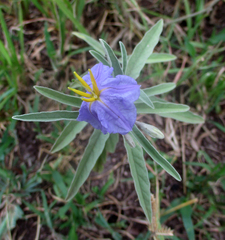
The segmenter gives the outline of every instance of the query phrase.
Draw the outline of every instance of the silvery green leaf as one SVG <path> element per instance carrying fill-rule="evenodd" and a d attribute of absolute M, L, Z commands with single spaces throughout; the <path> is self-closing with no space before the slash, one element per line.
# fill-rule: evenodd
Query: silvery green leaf
<path fill-rule="evenodd" d="M 177 58 L 176 56 L 172 54 L 162 53 L 152 53 L 150 57 L 147 59 L 146 64 L 149 64 L 162 62 L 166 62 L 174 60 Z"/>
<path fill-rule="evenodd" d="M 124 135 L 124 138 L 127 143 L 128 143 L 131 148 L 134 148 L 135 147 L 135 143 L 132 137 L 129 133 L 128 133 Z"/>
<path fill-rule="evenodd" d="M 107 56 L 107 58 L 109 62 L 111 67 L 113 67 L 114 71 L 112 72 L 114 72 L 114 76 L 121 75 L 123 75 L 123 72 L 120 65 L 119 61 L 115 55 L 112 49 L 104 40 L 100 39 L 99 41 L 100 41 L 105 51 L 105 53 Z"/>
<path fill-rule="evenodd" d="M 105 147 L 108 152 L 113 153 L 115 152 L 116 146 L 119 140 L 119 134 L 117 133 L 115 134 L 110 134 L 110 135 L 107 141 L 106 140 L 106 144 Z"/>
<path fill-rule="evenodd" d="M 134 181 L 135 188 L 137 193 L 140 204 L 150 224 L 151 222 L 152 214 L 151 203 L 150 182 L 148 177 L 148 173 L 146 168 L 146 164 L 143 155 L 143 151 L 141 147 L 135 139 L 135 147 L 130 147 L 130 146 L 125 139 L 124 143 L 127 153 L 132 176 Z"/>
<path fill-rule="evenodd" d="M 143 89 L 143 90 L 146 94 L 146 95 L 150 97 L 151 96 L 162 94 L 168 92 L 172 90 L 176 87 L 176 84 L 174 83 L 163 83 L 152 87 Z"/>
<path fill-rule="evenodd" d="M 164 134 L 157 128 L 156 127 L 149 124 L 144 123 L 137 121 L 136 120 L 136 124 L 144 133 L 153 138 L 157 138 L 162 139 L 164 138 Z"/>
<path fill-rule="evenodd" d="M 73 111 L 59 110 L 57 111 L 39 112 L 35 113 L 31 113 L 20 115 L 13 116 L 12 118 L 16 120 L 24 121 L 43 122 L 49 122 L 63 120 L 70 120 L 75 121 L 77 118 L 79 114 L 79 112 L 77 111 Z"/>
<path fill-rule="evenodd" d="M 142 89 L 140 89 L 140 93 L 139 100 L 141 101 L 151 108 L 155 109 L 153 108 L 155 108 L 154 105 L 150 99 Z"/>
<path fill-rule="evenodd" d="M 52 153 L 56 152 L 60 150 L 66 146 L 75 138 L 78 133 L 82 131 L 82 130 L 87 124 L 87 122 L 73 121 L 72 121 L 67 124 L 67 125 L 63 130 L 57 139 L 52 147 L 51 151 Z"/>
<path fill-rule="evenodd" d="M 96 40 L 90 36 L 87 35 L 79 32 L 73 32 L 72 34 L 85 41 L 86 42 L 97 51 L 103 55 L 105 54 L 103 49 L 100 43 Z"/>
<path fill-rule="evenodd" d="M 69 201 L 75 196 L 79 189 L 88 177 L 95 164 L 97 160 L 101 154 L 105 146 L 105 142 L 106 142 L 109 136 L 109 134 L 105 134 L 105 135 L 99 130 L 94 129 L 94 132 L 90 138 L 89 142 L 86 148 L 82 158 L 80 161 L 75 174 L 67 194 L 67 198 L 65 198 Z"/>
<path fill-rule="evenodd" d="M 133 52 L 128 61 L 127 67 L 126 70 L 126 75 L 127 75 L 135 79 L 138 78 L 139 75 L 147 60 L 150 56 L 159 40 L 159 38 L 163 28 L 163 20 L 159 20 L 149 31 L 147 31 L 142 39 L 136 46 L 133 51 Z"/>
<path fill-rule="evenodd" d="M 128 58 L 126 49 L 123 43 L 123 42 L 120 41 L 119 43 L 120 47 L 120 49 L 122 57 L 122 68 L 124 74 L 126 71 L 127 64 Z"/>
<path fill-rule="evenodd" d="M 181 112 L 185 112 L 189 110 L 189 106 L 181 104 L 178 104 L 166 102 L 154 102 L 154 109 L 150 108 L 149 106 L 144 103 L 141 103 L 135 102 L 135 105 L 137 109 L 137 113 L 142 113 L 155 114 L 159 114 Z"/>
<path fill-rule="evenodd" d="M 137 127 L 135 124 L 131 133 L 148 154 L 152 159 L 160 165 L 163 169 L 177 180 L 180 181 L 181 179 L 180 175 L 179 174 L 171 164 L 159 153 L 145 137 Z"/>
<path fill-rule="evenodd" d="M 164 99 L 154 96 L 153 96 L 148 97 L 152 100 L 151 101 L 155 103 L 155 102 L 162 103 L 170 103 Z"/>
<path fill-rule="evenodd" d="M 192 111 L 186 111 L 188 112 L 177 113 L 179 112 L 173 113 L 161 113 L 157 115 L 159 115 L 166 118 L 170 118 L 181 121 L 182 122 L 190 123 L 195 124 L 197 124 L 204 123 L 204 119 L 200 116 L 191 112 Z"/>
<path fill-rule="evenodd" d="M 105 146 L 102 152 L 96 162 L 94 168 L 93 166 L 93 171 L 98 172 L 99 172 L 99 173 L 103 171 L 104 167 L 105 162 L 106 164 L 107 158 L 107 151 Z"/>
<path fill-rule="evenodd" d="M 106 59 L 105 60 L 104 56 L 96 51 L 92 50 L 89 51 L 92 56 L 99 62 L 103 63 L 103 65 L 105 65 L 110 66 L 110 65 Z"/>
<path fill-rule="evenodd" d="M 35 90 L 37 91 L 44 96 L 59 102 L 64 104 L 72 106 L 77 107 L 79 108 L 82 102 L 81 98 L 73 96 L 68 95 L 52 89 L 46 87 L 38 86 L 34 86 Z"/>

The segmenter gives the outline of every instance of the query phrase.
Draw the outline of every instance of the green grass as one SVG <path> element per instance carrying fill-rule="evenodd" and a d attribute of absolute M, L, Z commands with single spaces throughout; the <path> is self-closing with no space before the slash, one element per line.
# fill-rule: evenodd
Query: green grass
<path fill-rule="evenodd" d="M 72 167 L 61 170 L 60 166 L 66 161 L 79 154 L 79 148 L 74 156 L 74 144 L 67 146 L 58 154 L 44 156 L 46 163 L 40 166 L 38 162 L 28 168 L 29 156 L 22 160 L 18 150 L 19 146 L 17 132 L 21 127 L 25 131 L 27 125 L 20 126 L 10 117 L 24 112 L 24 106 L 31 112 L 36 112 L 40 109 L 51 106 L 38 96 L 34 97 L 32 90 L 33 85 L 55 86 L 64 92 L 68 83 L 72 78 L 71 70 L 78 70 L 94 64 L 88 52 L 91 48 L 74 36 L 71 32 L 88 33 L 96 39 L 102 38 L 112 44 L 118 31 L 126 28 L 125 32 L 130 39 L 121 35 L 120 40 L 126 40 L 128 52 L 150 26 L 150 22 L 162 17 L 165 22 L 161 43 L 157 48 L 157 52 L 172 53 L 177 56 L 177 60 L 170 63 L 157 63 L 146 66 L 146 70 L 140 78 L 141 82 L 150 79 L 149 84 L 153 85 L 176 80 L 177 85 L 184 88 L 183 92 L 169 97 L 186 104 L 190 104 L 202 114 L 206 114 L 208 132 L 202 128 L 203 132 L 214 134 L 215 130 L 219 134 L 224 133 L 223 122 L 217 119 L 222 118 L 225 95 L 224 46 L 225 30 L 213 28 L 210 36 L 205 36 L 204 26 L 208 13 L 212 14 L 211 10 L 206 7 L 206 1 L 202 0 L 196 1 L 196 5 L 190 5 L 190 1 L 185 0 L 175 7 L 170 16 L 165 11 L 160 12 L 161 0 L 150 9 L 139 5 L 133 0 L 120 3 L 112 2 L 54 0 L 48 1 L 27 0 L 25 1 L 11 1 L 7 4 L 0 3 L 0 24 L 2 32 L 0 40 L 0 117 L 1 121 L 0 168 L 0 204 L 1 208 L 0 227 L 0 237 L 12 238 L 18 220 L 27 221 L 30 214 L 34 214 L 37 223 L 48 228 L 51 234 L 55 237 L 60 235 L 61 239 L 78 239 L 87 232 L 91 236 L 118 239 L 129 238 L 128 226 L 137 222 L 128 221 L 122 211 L 119 221 L 115 214 L 120 206 L 115 200 L 118 193 L 111 195 L 112 188 L 120 186 L 132 186 L 129 177 L 118 177 L 119 172 L 124 171 L 124 165 L 120 165 L 111 172 L 102 186 L 89 187 L 90 182 L 78 193 L 73 201 L 65 202 L 67 189 L 73 177 Z M 161 210 L 161 222 L 170 226 L 170 219 L 176 219 L 182 225 L 189 240 L 202 236 L 208 239 L 215 239 L 211 227 L 219 231 L 224 231 L 225 225 L 219 216 L 224 216 L 224 197 L 225 186 L 224 177 L 225 171 L 224 164 L 215 160 L 213 154 L 209 154 L 204 146 L 200 146 L 198 151 L 187 145 L 195 155 L 194 161 L 188 158 L 183 166 L 186 173 L 186 181 L 183 185 L 186 189 L 186 193 L 180 190 L 179 196 L 175 196 L 169 204 Z M 168 192 L 173 186 L 168 186 L 165 174 L 150 161 L 146 161 L 155 171 L 149 173 L 156 197 L 165 204 Z M 41 130 L 46 126 L 35 123 L 32 131 L 42 144 L 50 144 L 42 148 L 48 151 L 65 123 L 56 123 L 52 128 L 51 134 Z M 41 53 L 41 61 L 30 57 L 30 36 L 40 40 L 44 45 Z M 32 19 L 36 20 L 44 17 L 46 21 L 37 21 L 33 24 L 39 26 L 39 35 L 31 34 L 32 26 L 23 22 Z M 109 11 L 105 23 L 99 32 L 99 25 L 103 18 L 97 18 L 101 9 Z M 134 239 L 149 239 L 149 233 L 146 226 L 140 236 L 132 235 Z M 193 129 L 185 128 L 187 138 L 186 143 L 191 141 L 189 134 L 193 134 Z M 181 166 L 181 158 L 171 158 L 171 162 L 176 161 L 176 166 Z M 174 124 L 177 134 L 184 125 Z M 135 217 L 139 220 L 143 219 L 140 212 L 135 212 Z M 181 208 L 164 215 L 165 212 L 178 206 Z M 194 197 L 199 201 L 193 204 L 188 204 Z M 221 222 L 219 226 L 215 225 L 215 219 Z M 90 9 L 92 17 L 97 20 L 97 25 L 90 16 Z M 36 12 L 37 16 L 30 16 L 31 12 Z M 115 45 L 114 49 L 119 51 L 119 45 Z M 107 207 L 110 208 L 111 213 L 106 213 Z M 217 113 L 217 117 L 207 121 Z M 187 203 L 186 207 L 181 207 L 183 203 Z M 178 236 L 171 239 L 183 239 Z M 28 63 L 34 64 L 35 70 Z M 174 138 L 171 143 L 177 144 Z M 180 66 L 186 61 L 184 68 Z M 157 180 L 153 174 L 157 172 Z M 112 22 L 112 27 L 106 24 Z M 33 50 L 39 47 L 39 42 Z M 135 205 L 132 210 L 137 211 Z M 100 233 L 94 229 L 101 229 Z M 110 200 L 112 205 L 107 205 Z"/>

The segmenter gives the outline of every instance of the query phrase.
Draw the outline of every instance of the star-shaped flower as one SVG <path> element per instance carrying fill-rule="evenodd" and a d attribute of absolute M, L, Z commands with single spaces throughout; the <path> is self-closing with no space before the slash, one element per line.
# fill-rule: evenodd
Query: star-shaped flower
<path fill-rule="evenodd" d="M 86 93 L 75 89 L 69 88 L 69 89 L 82 96 L 83 103 L 82 103 L 77 120 L 80 121 L 85 121 L 91 124 L 94 128 L 99 129 L 105 134 L 108 133 L 119 133 L 123 135 L 131 131 L 133 127 L 136 120 L 136 109 L 134 102 L 139 98 L 140 92 L 140 87 L 134 79 L 128 76 L 124 75 L 117 75 L 116 77 L 112 77 L 113 68 L 100 63 L 89 69 L 89 73 L 82 78 L 78 74 L 74 73 L 83 86 L 87 91 Z"/>

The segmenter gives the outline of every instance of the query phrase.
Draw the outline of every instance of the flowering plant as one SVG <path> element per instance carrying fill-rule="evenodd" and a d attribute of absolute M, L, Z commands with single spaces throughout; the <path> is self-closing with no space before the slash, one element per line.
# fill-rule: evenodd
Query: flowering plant
<path fill-rule="evenodd" d="M 200 123 L 204 121 L 201 117 L 190 112 L 188 106 L 181 104 L 177 104 L 168 102 L 155 96 L 169 91 L 175 88 L 175 83 L 165 83 L 141 90 L 139 85 L 136 81 L 142 69 L 146 63 L 162 62 L 175 59 L 174 55 L 166 54 L 156 54 L 152 52 L 158 42 L 163 26 L 163 22 L 161 19 L 145 34 L 143 38 L 136 46 L 130 56 L 128 56 L 124 44 L 120 41 L 121 56 L 121 60 L 117 58 L 109 45 L 103 39 L 99 42 L 84 34 L 75 32 L 74 35 L 84 40 L 95 49 L 89 52 L 99 63 L 92 67 L 82 79 L 76 72 L 75 75 L 84 91 L 69 87 L 69 89 L 83 97 L 68 95 L 45 87 L 35 86 L 35 89 L 41 94 L 56 101 L 81 109 L 78 111 L 65 111 L 65 110 L 46 112 L 33 113 L 15 116 L 13 118 L 18 120 L 27 121 L 50 121 L 66 120 L 70 121 L 64 129 L 54 144 L 51 150 L 53 152 L 58 151 L 70 143 L 83 128 L 89 123 L 95 128 L 78 166 L 67 195 L 67 200 L 72 199 L 76 194 L 81 186 L 88 177 L 100 156 L 105 149 L 111 152 L 115 151 L 115 148 L 118 141 L 118 134 L 122 134 L 124 139 L 124 143 L 127 153 L 131 171 L 139 201 L 150 224 L 152 219 L 150 184 L 143 154 L 143 150 L 168 173 L 180 182 L 180 176 L 170 163 L 155 149 L 151 143 L 142 132 L 154 138 L 164 138 L 162 132 L 154 126 L 136 121 L 136 115 L 141 113 L 148 114 L 157 114 L 163 117 L 168 117 L 185 122 L 192 123 Z"/>

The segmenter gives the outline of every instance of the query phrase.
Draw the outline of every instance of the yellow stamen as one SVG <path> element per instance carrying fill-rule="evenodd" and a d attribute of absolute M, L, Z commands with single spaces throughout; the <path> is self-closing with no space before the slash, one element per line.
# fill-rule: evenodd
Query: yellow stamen
<path fill-rule="evenodd" d="M 92 94 L 90 94 L 80 91 L 79 90 L 68 87 L 68 89 L 80 95 L 86 97 L 90 97 L 88 98 L 92 97 Z"/>
<path fill-rule="evenodd" d="M 89 91 L 92 92 L 92 90 L 88 84 L 75 72 L 74 73 L 76 77 L 81 83 L 84 87 L 85 88 Z"/>
<path fill-rule="evenodd" d="M 97 99 L 94 97 L 90 98 L 80 98 L 84 101 L 89 102 L 93 102 Z"/>
<path fill-rule="evenodd" d="M 69 87 L 67 88 L 78 94 L 86 98 L 81 98 L 82 100 L 87 102 L 91 102 L 91 103 L 97 100 L 100 100 L 100 93 L 106 89 L 102 89 L 100 92 L 99 90 L 95 79 L 93 74 L 91 70 L 89 69 L 90 76 L 92 84 L 92 90 L 91 88 L 75 71 L 74 73 L 77 78 L 81 83 L 86 90 L 90 92 L 91 92 L 91 94 L 80 91 Z"/>
<path fill-rule="evenodd" d="M 95 79 L 93 75 L 93 74 L 89 68 L 88 72 L 89 71 L 92 84 L 93 85 L 93 89 L 96 95 L 99 96 L 99 90 Z"/>

